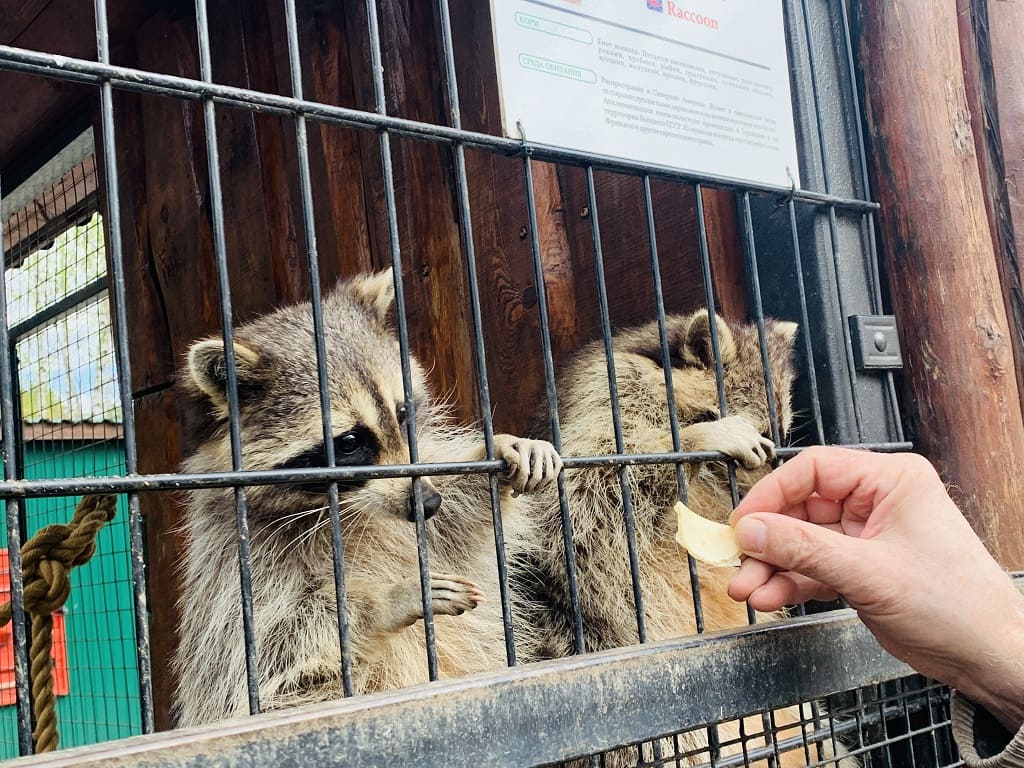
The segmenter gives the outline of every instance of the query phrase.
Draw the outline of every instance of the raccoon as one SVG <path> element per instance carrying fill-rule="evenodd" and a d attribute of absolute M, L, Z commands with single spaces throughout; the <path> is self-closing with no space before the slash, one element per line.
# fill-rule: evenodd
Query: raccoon
<path fill-rule="evenodd" d="M 673 451 L 664 367 L 670 364 L 681 451 L 719 451 L 734 459 L 735 483 L 740 496 L 768 472 L 775 452 L 757 327 L 714 318 L 728 415 L 721 417 L 709 312 L 667 317 L 669 360 L 665 361 L 657 322 L 619 332 L 612 338 L 622 437 L 625 453 L 659 453 Z M 639 640 L 629 560 L 619 468 L 597 467 L 565 472 L 585 652 L 634 645 Z M 661 640 L 696 634 L 698 627 L 685 556 L 675 540 L 676 517 L 672 507 L 680 495 L 675 465 L 641 464 L 629 466 L 629 484 L 647 640 Z M 574 636 L 559 503 L 555 493 L 545 492 L 530 499 L 531 512 L 538 520 L 540 543 L 522 592 L 530 595 L 539 659 L 563 657 L 574 653 Z M 587 456 L 617 453 L 604 347 L 595 342 L 581 350 L 558 376 L 563 456 Z M 729 477 L 729 461 L 714 460 L 684 465 L 688 505 L 705 517 L 725 522 L 734 506 Z M 768 319 L 765 329 L 775 408 L 782 436 L 788 432 L 792 421 L 791 390 L 796 375 L 792 355 L 797 324 Z M 697 563 L 704 628 L 709 631 L 747 625 L 746 607 L 728 598 L 726 586 L 733 569 L 710 567 Z M 638 747 L 613 752 L 603 766 L 636 766 Z M 708 746 L 706 732 L 686 734 L 681 743 L 692 750 Z M 795 710 L 774 713 L 779 725 L 795 721 Z M 783 755 L 783 764 L 802 764 L 802 751 Z M 737 723 L 725 724 L 723 738 L 738 736 Z M 746 733 L 761 732 L 760 720 L 748 723 Z M 664 741 L 665 754 L 676 753 L 671 739 Z M 654 759 L 648 744 L 644 758 Z"/>
<path fill-rule="evenodd" d="M 244 491 L 250 529 L 252 588 L 260 706 L 265 710 L 341 697 L 344 693 L 326 483 L 254 486 Z M 409 477 L 340 481 L 338 487 L 353 690 L 358 693 L 382 691 L 428 680 L 412 486 Z M 175 705 L 178 725 L 194 725 L 248 713 L 235 503 L 232 489 L 197 489 L 188 494 L 179 646 L 173 661 L 178 680 Z M 407 463 L 406 408 L 399 346 L 387 319 L 394 300 L 392 272 L 388 270 L 341 283 L 323 302 L 326 365 L 337 466 Z M 499 594 L 489 481 L 487 475 L 465 474 L 421 479 L 439 676 L 449 678 L 506 665 L 501 601 L 486 602 L 483 594 Z M 244 469 L 325 467 L 326 461 L 310 305 L 306 303 L 280 309 L 238 327 L 234 340 Z M 550 443 L 495 434 L 494 453 L 508 465 L 498 479 L 504 534 L 509 549 L 527 545 L 536 535 L 520 509 L 528 494 L 551 484 L 562 465 Z M 186 472 L 221 471 L 232 467 L 223 340 L 216 338 L 197 341 L 188 352 L 186 376 L 190 392 L 209 407 L 212 433 L 183 465 Z M 476 461 L 486 456 L 480 433 L 454 425 L 431 397 L 422 367 L 413 358 L 411 392 L 420 462 Z M 522 633 L 519 647 L 528 648 L 528 638 Z"/>

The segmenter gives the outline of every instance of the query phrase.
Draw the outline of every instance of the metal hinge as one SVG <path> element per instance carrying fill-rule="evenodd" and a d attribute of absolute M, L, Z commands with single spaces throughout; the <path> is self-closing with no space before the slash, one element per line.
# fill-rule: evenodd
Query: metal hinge
<path fill-rule="evenodd" d="M 854 315 L 849 317 L 851 339 L 857 370 L 873 370 L 900 369 L 903 365 L 895 318 L 891 315 Z"/>

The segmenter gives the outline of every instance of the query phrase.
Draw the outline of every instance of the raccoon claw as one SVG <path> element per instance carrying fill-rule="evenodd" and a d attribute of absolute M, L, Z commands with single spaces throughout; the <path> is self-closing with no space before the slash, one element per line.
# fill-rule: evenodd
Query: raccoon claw
<path fill-rule="evenodd" d="M 551 444 L 545 441 L 520 438 L 509 435 L 495 435 L 496 457 L 505 460 L 508 466 L 506 479 L 512 489 L 512 496 L 516 497 L 523 493 L 533 493 L 554 482 L 562 468 L 561 458 Z"/>
<path fill-rule="evenodd" d="M 475 583 L 461 576 L 448 574 L 432 574 L 430 582 L 432 608 L 434 613 L 440 615 L 460 615 L 467 611 L 472 610 L 482 603 L 486 601 L 485 595 Z"/>
<path fill-rule="evenodd" d="M 486 599 L 480 588 L 473 582 L 461 576 L 444 573 L 436 574 L 431 573 L 430 577 L 429 594 L 433 613 L 439 615 L 459 615 L 475 608 Z M 424 618 L 424 607 L 420 579 L 416 577 L 395 584 L 389 592 L 385 611 L 382 615 L 382 626 L 386 631 L 397 632 Z"/>
<path fill-rule="evenodd" d="M 764 436 L 743 416 L 730 416 L 716 421 L 699 423 L 686 428 L 688 442 L 692 450 L 712 450 L 724 453 L 738 462 L 747 470 L 753 470 L 761 467 L 775 457 L 775 444 L 771 439 Z"/>

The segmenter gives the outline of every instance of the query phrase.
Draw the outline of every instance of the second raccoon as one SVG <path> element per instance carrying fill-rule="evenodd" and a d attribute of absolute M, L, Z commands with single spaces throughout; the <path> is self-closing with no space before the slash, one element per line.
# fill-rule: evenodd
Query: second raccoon
<path fill-rule="evenodd" d="M 735 460 L 735 482 L 740 496 L 769 471 L 768 459 L 774 455 L 763 362 L 757 328 L 716 318 L 714 326 L 728 416 L 721 418 L 711 321 L 706 311 L 667 317 L 669 360 L 665 360 L 657 323 L 619 332 L 612 340 L 624 454 L 655 454 L 673 451 L 664 363 L 671 369 L 681 451 L 719 451 Z M 639 641 L 619 467 L 604 466 L 565 472 L 585 652 L 630 646 Z M 675 464 L 637 464 L 628 468 L 628 489 L 631 499 L 646 640 L 664 640 L 697 633 L 697 619 L 685 555 L 675 540 L 676 516 L 672 508 L 679 495 Z M 540 543 L 523 591 L 530 595 L 539 659 L 573 655 L 575 641 L 559 502 L 555 492 L 544 492 L 528 501 L 539 523 Z M 560 374 L 558 382 L 563 456 L 603 456 L 617 453 L 604 345 L 595 343 L 583 349 Z M 766 321 L 768 360 L 779 432 L 786 434 L 792 419 L 791 390 L 795 375 L 792 359 L 796 323 Z M 723 460 L 684 465 L 689 506 L 704 516 L 724 522 L 733 508 L 728 466 Z M 746 607 L 727 596 L 726 585 L 733 569 L 697 566 L 705 630 L 741 627 L 747 623 Z M 616 767 L 636 765 L 641 756 L 635 746 L 614 751 L 601 764 Z M 678 743 L 696 751 L 707 747 L 706 730 L 682 735 Z M 802 764 L 802 751 L 782 755 L 782 766 Z M 778 725 L 795 722 L 796 712 L 776 712 Z M 736 722 L 722 725 L 726 736 L 737 737 Z M 669 738 L 660 745 L 667 754 L 673 754 L 675 742 Z M 749 723 L 748 734 L 760 730 L 759 720 Z M 655 757 L 648 745 L 644 760 Z"/>

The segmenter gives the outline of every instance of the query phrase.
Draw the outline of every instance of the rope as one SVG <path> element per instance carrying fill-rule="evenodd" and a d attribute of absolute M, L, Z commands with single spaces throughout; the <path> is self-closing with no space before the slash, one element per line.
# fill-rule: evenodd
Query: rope
<path fill-rule="evenodd" d="M 52 672 L 52 643 L 53 613 L 62 607 L 70 593 L 70 574 L 73 567 L 87 563 L 96 550 L 95 536 L 106 523 L 113 519 L 116 508 L 116 495 L 92 495 L 81 498 L 70 524 L 48 525 L 38 531 L 22 548 L 22 564 L 24 603 L 26 613 L 31 616 L 30 672 L 35 720 L 33 735 L 36 753 L 54 751 L 59 743 Z M 11 602 L 0 604 L 0 627 L 12 620 Z"/>

